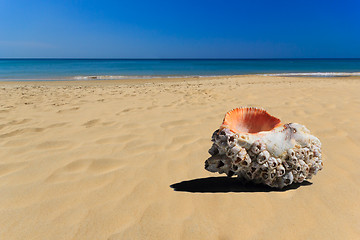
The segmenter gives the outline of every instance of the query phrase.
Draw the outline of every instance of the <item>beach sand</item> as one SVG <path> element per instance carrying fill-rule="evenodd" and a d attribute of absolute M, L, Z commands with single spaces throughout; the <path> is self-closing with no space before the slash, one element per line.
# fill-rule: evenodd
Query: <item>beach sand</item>
<path fill-rule="evenodd" d="M 0 239 L 52 239 L 207 239 L 360 239 L 360 78 L 304 78 L 249 76 L 228 77 L 136 80 L 129 81 L 27 82 L 0 82 Z M 211 145 L 211 134 L 219 127 L 226 112 L 239 106 L 251 106 L 262 107 L 284 122 L 295 122 L 303 124 L 322 141 L 324 168 L 306 184 L 284 191 L 272 191 L 267 188 L 239 185 L 231 179 L 204 170 L 204 161 L 209 157 L 208 150 Z"/>

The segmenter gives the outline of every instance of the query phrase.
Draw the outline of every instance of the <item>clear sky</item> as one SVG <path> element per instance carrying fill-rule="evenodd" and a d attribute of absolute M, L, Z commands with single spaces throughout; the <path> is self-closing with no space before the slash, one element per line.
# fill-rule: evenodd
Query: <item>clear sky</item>
<path fill-rule="evenodd" d="M 197 1 L 193 0 L 142 1 L 138 0 L 29 0 L 0 0 L 0 57 L 34 57 L 121 58 L 297 58 L 360 57 L 360 0 L 278 0 Z"/>

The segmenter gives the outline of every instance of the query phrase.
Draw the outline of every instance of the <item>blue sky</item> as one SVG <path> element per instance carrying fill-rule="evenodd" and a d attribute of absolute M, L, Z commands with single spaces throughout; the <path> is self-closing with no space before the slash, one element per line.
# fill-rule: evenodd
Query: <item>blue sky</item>
<path fill-rule="evenodd" d="M 338 0 L 334 1 L 308 0 L 297 1 L 293 0 L 280 1 L 272 0 L 205 1 L 185 0 L 152 1 L 74 0 L 53 1 L 43 0 L 0 0 L 0 57 L 11 57 L 126 58 L 297 58 L 360 57 L 360 0 Z"/>

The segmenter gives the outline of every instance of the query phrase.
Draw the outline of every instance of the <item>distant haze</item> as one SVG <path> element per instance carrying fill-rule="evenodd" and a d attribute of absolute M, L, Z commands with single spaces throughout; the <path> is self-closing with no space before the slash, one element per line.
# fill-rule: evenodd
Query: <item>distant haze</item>
<path fill-rule="evenodd" d="M 141 1 L 77 0 L 50 1 L 0 0 L 0 58 L 168 58 L 356 58 L 360 57 L 360 0 L 315 1 L 270 1 L 266 0 L 224 1 Z"/>

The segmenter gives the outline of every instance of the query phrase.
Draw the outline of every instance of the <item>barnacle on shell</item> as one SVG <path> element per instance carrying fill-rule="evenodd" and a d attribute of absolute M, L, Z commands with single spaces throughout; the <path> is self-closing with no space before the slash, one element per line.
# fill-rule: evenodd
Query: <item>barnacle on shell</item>
<path fill-rule="evenodd" d="M 213 145 L 209 150 L 211 157 L 205 161 L 205 169 L 211 172 L 225 173 L 229 176 L 236 175 L 240 178 L 257 183 L 262 183 L 272 187 L 281 188 L 290 184 L 303 181 L 310 178 L 322 169 L 323 164 L 321 158 L 321 143 L 318 138 L 310 134 L 309 130 L 304 126 L 296 123 L 282 124 L 278 118 L 272 116 L 264 110 L 256 108 L 249 108 L 245 107 L 235 109 L 227 113 L 220 128 L 215 131 L 212 136 Z"/>

